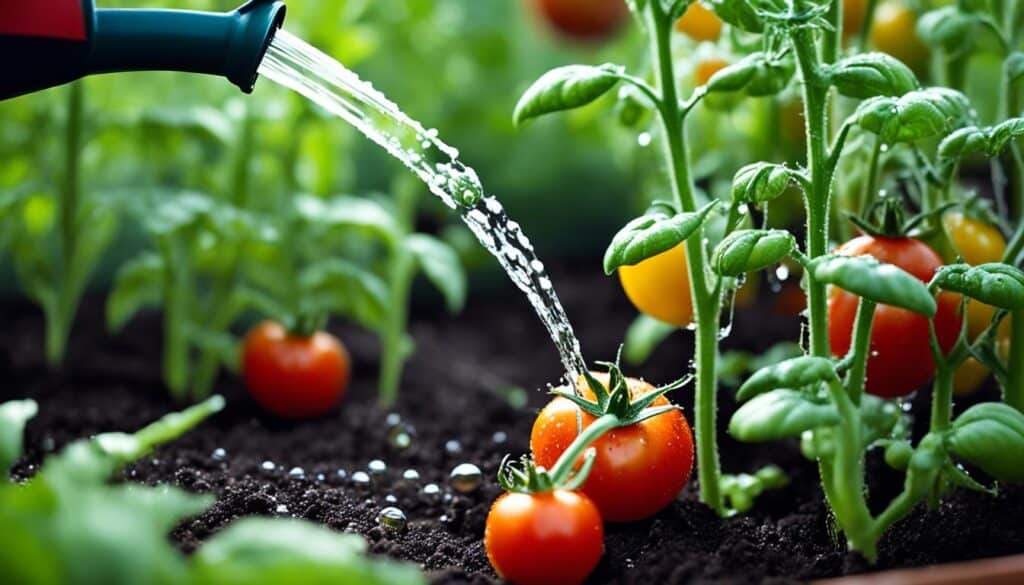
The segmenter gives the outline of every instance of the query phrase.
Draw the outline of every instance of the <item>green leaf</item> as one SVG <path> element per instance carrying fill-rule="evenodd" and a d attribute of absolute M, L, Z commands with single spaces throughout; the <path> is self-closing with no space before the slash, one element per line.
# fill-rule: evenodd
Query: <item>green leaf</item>
<path fill-rule="evenodd" d="M 767 202 L 781 196 L 787 189 L 793 177 L 792 171 L 783 165 L 771 163 L 758 162 L 746 165 L 738 170 L 734 176 L 732 184 L 732 200 L 754 204 Z"/>
<path fill-rule="evenodd" d="M 911 92 L 899 97 L 876 97 L 863 102 L 853 115 L 853 119 L 864 129 L 877 135 L 883 143 L 912 142 L 926 138 L 945 135 L 962 125 L 971 118 L 971 107 L 966 97 L 960 92 L 946 88 L 936 87 Z"/>
<path fill-rule="evenodd" d="M 825 426 L 832 426 L 839 423 L 838 412 L 833 404 L 815 402 L 802 393 L 794 390 L 778 389 L 757 396 L 744 404 L 735 412 L 729 424 L 729 433 L 737 439 L 746 442 L 759 442 L 799 436 L 805 431 Z"/>
<path fill-rule="evenodd" d="M 160 256 L 150 252 L 145 252 L 123 265 L 117 274 L 113 287 L 108 296 L 106 305 L 107 325 L 110 330 L 115 332 L 121 329 L 135 313 L 147 306 L 156 306 L 160 303 L 164 281 L 164 265 Z"/>
<path fill-rule="evenodd" d="M 513 120 L 518 125 L 529 119 L 553 112 L 573 109 L 593 102 L 615 86 L 623 74 L 623 67 L 611 64 L 605 64 L 598 66 L 574 65 L 560 67 L 547 72 L 528 88 L 515 107 Z"/>
<path fill-rule="evenodd" d="M 355 229 L 369 233 L 385 242 L 393 243 L 398 241 L 401 230 L 389 209 L 374 200 L 347 196 L 338 196 L 326 199 L 310 195 L 299 195 L 294 199 L 295 209 L 300 217 L 314 225 L 323 225 L 348 231 Z"/>
<path fill-rule="evenodd" d="M 705 1 L 720 18 L 731 25 L 747 32 L 758 33 L 763 31 L 764 23 L 749 0 L 707 0 Z"/>
<path fill-rule="evenodd" d="M 615 235 L 604 256 L 604 269 L 607 275 L 622 265 L 632 265 L 673 248 L 698 232 L 711 210 L 717 205 L 718 201 L 714 200 L 697 211 L 671 214 L 661 207 L 655 207 L 646 214 L 631 221 Z"/>
<path fill-rule="evenodd" d="M 990 141 L 989 133 L 987 129 L 974 126 L 969 126 L 954 131 L 941 142 L 938 148 L 938 154 L 941 159 L 953 160 L 963 158 L 975 154 L 988 153 Z"/>
<path fill-rule="evenodd" d="M 1009 119 L 993 127 L 990 132 L 989 143 L 989 152 L 993 156 L 1003 151 L 1010 142 L 1024 135 L 1024 118 L 1017 117 Z"/>
<path fill-rule="evenodd" d="M 379 277 L 351 263 L 335 258 L 329 258 L 315 263 L 305 268 L 299 278 L 300 287 L 304 294 L 302 301 L 305 310 L 315 312 L 325 311 L 350 317 L 372 330 L 379 330 L 383 323 L 387 310 L 387 286 Z"/>
<path fill-rule="evenodd" d="M 938 270 L 933 280 L 934 284 L 946 290 L 959 293 L 987 304 L 1012 311 L 1024 309 L 1024 272 L 1014 267 L 1000 263 L 989 263 L 976 266 L 965 264 L 944 265 Z"/>
<path fill-rule="evenodd" d="M 366 542 L 358 535 L 336 533 L 325 528 L 297 520 L 274 520 L 262 518 L 246 518 L 237 521 L 216 535 L 193 555 L 194 582 L 200 585 L 277 585 L 283 583 L 301 583 L 308 585 L 364 584 L 369 585 L 419 585 L 426 582 L 414 566 L 366 556 Z"/>
<path fill-rule="evenodd" d="M 1017 51 L 1010 54 L 1004 61 L 1004 67 L 1008 78 L 1011 82 L 1015 82 L 1023 77 L 1024 77 L 1024 52 L 1020 51 Z"/>
<path fill-rule="evenodd" d="M 6 482 L 8 470 L 20 456 L 22 451 L 24 427 L 28 421 L 35 416 L 38 411 L 38 404 L 32 400 L 16 400 L 0 404 L 0 485 Z"/>
<path fill-rule="evenodd" d="M 466 276 L 458 256 L 454 249 L 445 242 L 429 235 L 423 234 L 412 234 L 406 237 L 405 244 L 407 249 L 415 256 L 427 277 L 444 296 L 448 310 L 453 313 L 459 312 L 465 304 L 467 287 Z"/>
<path fill-rule="evenodd" d="M 1016 482 L 1024 482 L 1024 414 L 1003 403 L 981 403 L 970 408 L 958 417 L 945 437 L 945 445 L 953 455 L 978 467 L 997 480 Z"/>
<path fill-rule="evenodd" d="M 828 255 L 819 257 L 811 261 L 808 267 L 810 275 L 818 282 L 834 285 L 854 294 L 877 303 L 900 307 L 928 317 L 933 316 L 937 309 L 936 302 L 925 284 L 910 274 L 895 265 L 885 264 L 870 256 L 856 256 Z"/>
<path fill-rule="evenodd" d="M 791 58 L 778 59 L 759 52 L 748 55 L 737 62 L 720 69 L 711 76 L 706 85 L 707 91 L 713 93 L 725 93 L 740 92 L 753 97 L 772 95 L 784 90 L 793 76 L 795 68 Z"/>
<path fill-rule="evenodd" d="M 739 389 L 737 393 L 737 401 L 744 402 L 763 393 L 778 389 L 801 389 L 822 382 L 834 382 L 839 380 L 835 370 L 835 365 L 832 359 L 812 356 L 801 356 L 793 358 L 762 368 L 753 374 Z"/>
<path fill-rule="evenodd" d="M 639 365 L 645 362 L 653 352 L 670 334 L 678 329 L 676 326 L 660 321 L 644 314 L 638 314 L 627 330 L 623 350 L 623 356 L 626 362 L 632 365 Z"/>
<path fill-rule="evenodd" d="M 717 273 L 724 276 L 736 277 L 745 273 L 760 270 L 779 262 L 788 256 L 796 246 L 795 238 L 786 230 L 739 230 L 726 237 L 716 248 L 712 257 L 712 266 Z"/>
<path fill-rule="evenodd" d="M 900 96 L 919 88 L 919 84 L 912 71 L 901 61 L 887 54 L 875 52 L 856 55 L 842 59 L 830 69 L 829 80 L 842 95 L 862 99 L 880 96 Z"/>
<path fill-rule="evenodd" d="M 208 219 L 215 206 L 214 201 L 207 195 L 196 192 L 181 192 L 171 194 L 157 193 L 158 201 L 151 209 L 147 209 L 143 216 L 145 225 L 152 234 L 159 236 L 165 236 L 185 229 L 197 227 Z"/>
<path fill-rule="evenodd" d="M 929 45 L 952 55 L 969 51 L 974 45 L 976 41 L 976 27 L 981 21 L 978 15 L 962 11 L 958 6 L 950 5 L 930 11 L 922 15 L 917 23 L 917 32 L 922 41 Z"/>

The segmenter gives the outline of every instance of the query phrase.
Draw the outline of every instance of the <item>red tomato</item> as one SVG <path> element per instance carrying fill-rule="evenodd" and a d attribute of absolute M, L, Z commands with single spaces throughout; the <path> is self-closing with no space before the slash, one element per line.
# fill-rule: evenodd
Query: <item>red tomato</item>
<path fill-rule="evenodd" d="M 266 321 L 251 329 L 244 341 L 242 361 L 245 383 L 251 395 L 261 406 L 270 412 L 286 418 L 304 418 L 322 415 L 340 401 L 348 385 L 351 367 L 350 357 L 338 339 L 325 332 L 317 332 L 308 337 L 295 336 L 288 333 L 280 323 Z"/>
<path fill-rule="evenodd" d="M 487 517 L 484 539 L 485 548 L 491 564 L 502 578 L 519 585 L 574 585 L 582 582 L 596 566 L 603 552 L 603 527 L 601 517 L 595 504 L 583 494 L 562 490 L 534 494 L 506 493 L 494 503 Z"/>
<path fill-rule="evenodd" d="M 629 17 L 629 9 L 623 0 L 531 0 L 537 12 L 556 30 L 565 36 L 581 40 L 590 41 L 606 39 L 619 30 Z"/>
<path fill-rule="evenodd" d="M 886 399 L 907 395 L 927 383 L 934 373 L 935 365 L 930 348 L 928 319 L 911 311 L 887 305 L 877 305 L 870 343 L 871 353 L 868 358 L 866 391 Z M 923 282 L 928 282 L 943 262 L 939 254 L 926 244 L 916 239 L 903 237 L 881 237 L 865 235 L 855 238 L 837 249 L 836 253 L 854 256 L 870 255 L 882 262 L 892 264 L 905 270 Z M 839 289 L 833 289 L 829 302 L 829 334 L 832 352 L 837 355 L 843 355 L 849 350 L 859 297 Z M 947 352 L 954 346 L 961 324 L 958 314 L 959 296 L 942 292 L 938 299 L 938 311 L 934 319 L 940 346 Z"/>
<path fill-rule="evenodd" d="M 673 410 L 630 426 L 611 430 L 592 444 L 597 453 L 591 472 L 582 489 L 597 505 L 605 519 L 611 521 L 634 521 L 653 515 L 669 504 L 678 494 L 689 479 L 694 457 L 693 439 L 689 425 L 680 411 Z M 536 464 L 551 469 L 562 453 L 577 436 L 576 427 L 577 406 L 566 398 L 556 397 L 539 414 L 532 429 L 530 445 Z M 655 389 L 648 383 L 628 378 L 629 391 L 636 398 Z M 578 384 L 585 395 L 593 400 L 593 395 L 582 378 Z M 591 414 L 582 413 L 583 426 L 587 428 L 595 419 Z M 660 396 L 651 406 L 663 406 L 670 403 Z M 594 374 L 603 383 L 608 383 L 607 374 Z"/>

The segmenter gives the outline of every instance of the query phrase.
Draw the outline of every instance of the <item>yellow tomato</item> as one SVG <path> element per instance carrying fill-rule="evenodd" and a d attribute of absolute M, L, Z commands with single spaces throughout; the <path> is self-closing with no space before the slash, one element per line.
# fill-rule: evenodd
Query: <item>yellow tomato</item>
<path fill-rule="evenodd" d="M 693 311 L 686 255 L 683 245 L 682 244 L 632 266 L 621 266 L 618 270 L 621 284 L 628 298 L 638 310 L 661 321 L 678 326 L 685 326 L 692 322 Z"/>
<path fill-rule="evenodd" d="M 912 69 L 921 69 L 926 63 L 929 54 L 927 46 L 921 41 L 916 32 L 916 26 L 917 18 L 914 12 L 900 2 L 886 2 L 876 7 L 871 34 L 871 41 L 875 49 L 886 53 L 902 61 Z"/>
<path fill-rule="evenodd" d="M 685 34 L 697 42 L 717 40 L 721 34 L 722 22 L 716 14 L 698 2 L 693 2 L 675 24 L 676 30 Z"/>
<path fill-rule="evenodd" d="M 969 396 L 977 392 L 991 373 L 988 368 L 973 357 L 969 357 L 954 371 L 953 384 L 953 391 L 955 395 L 960 397 Z M 1004 326 L 1008 324 L 1009 319 L 1001 323 L 997 345 L 998 354 L 1005 361 L 1008 357 L 1010 345 L 1010 337 L 1009 328 Z"/>
<path fill-rule="evenodd" d="M 967 264 L 977 265 L 1001 260 L 1006 248 L 1006 241 L 999 229 L 990 223 L 966 216 L 958 212 L 951 212 L 943 215 L 943 223 L 947 234 L 959 254 Z M 967 304 L 969 337 L 973 340 L 988 327 L 994 313 L 994 308 L 971 299 Z"/>

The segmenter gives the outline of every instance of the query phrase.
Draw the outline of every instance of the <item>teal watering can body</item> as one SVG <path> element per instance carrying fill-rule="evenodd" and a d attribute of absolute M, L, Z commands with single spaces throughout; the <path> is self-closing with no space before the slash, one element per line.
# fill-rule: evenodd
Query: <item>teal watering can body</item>
<path fill-rule="evenodd" d="M 215 13 L 179 10 L 96 9 L 92 0 L 5 0 L 0 20 L 0 53 L 8 56 L 0 71 L 0 100 L 63 84 L 90 74 L 147 70 L 184 71 L 225 77 L 246 93 L 252 90 L 260 63 L 274 34 L 283 22 L 286 6 L 279 0 L 251 0 L 233 12 Z"/>

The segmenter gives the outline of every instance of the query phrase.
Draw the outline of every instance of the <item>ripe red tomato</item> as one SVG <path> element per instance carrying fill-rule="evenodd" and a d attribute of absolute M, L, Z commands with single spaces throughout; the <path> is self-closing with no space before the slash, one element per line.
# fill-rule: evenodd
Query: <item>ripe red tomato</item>
<path fill-rule="evenodd" d="M 866 391 L 886 399 L 907 395 L 927 383 L 934 373 L 935 365 L 930 348 L 928 319 L 911 311 L 887 305 L 878 305 L 874 318 L 867 369 Z M 855 238 L 837 249 L 836 253 L 854 256 L 870 255 L 882 262 L 898 266 L 923 282 L 928 282 L 943 262 L 939 254 L 926 244 L 916 239 L 904 237 L 882 237 L 866 235 Z M 833 289 L 829 302 L 829 334 L 832 352 L 837 355 L 843 355 L 849 350 L 859 297 L 839 289 Z M 958 315 L 959 295 L 940 293 L 938 300 L 938 310 L 934 318 L 938 339 L 943 350 L 948 352 L 954 345 L 960 329 L 960 319 Z"/>
<path fill-rule="evenodd" d="M 592 444 L 597 454 L 590 474 L 581 490 L 594 500 L 604 518 L 610 521 L 634 521 L 653 515 L 669 504 L 678 494 L 689 479 L 694 457 L 693 439 L 689 425 L 680 411 L 673 410 L 630 426 L 611 430 Z M 530 447 L 537 465 L 551 469 L 558 458 L 577 436 L 576 418 L 579 407 L 567 399 L 557 396 L 541 412 L 535 421 L 531 434 Z M 628 378 L 629 391 L 635 398 L 654 390 L 650 383 Z M 593 394 L 582 378 L 578 384 L 584 395 L 593 399 Z M 592 415 L 583 412 L 582 419 L 584 429 L 595 420 Z M 664 397 L 660 397 L 651 405 L 656 407 L 670 404 Z M 594 374 L 603 384 L 608 382 L 607 374 Z"/>
<path fill-rule="evenodd" d="M 596 566 L 603 552 L 604 531 L 601 517 L 595 504 L 586 496 L 577 492 L 556 490 L 537 494 L 505 493 L 493 504 L 486 521 L 484 542 L 489 561 L 502 578 L 519 585 L 574 585 L 582 582 Z"/>
<path fill-rule="evenodd" d="M 245 383 L 251 395 L 264 408 L 270 412 L 286 418 L 304 418 L 322 415 L 340 401 L 347 387 L 350 377 L 351 363 L 349 355 L 338 339 L 325 332 L 317 332 L 308 337 L 290 335 L 280 323 L 265 321 L 253 328 L 244 339 L 242 362 Z"/>
<path fill-rule="evenodd" d="M 596 41 L 606 39 L 619 30 L 629 17 L 629 9 L 623 0 L 531 0 L 537 12 L 557 31 L 567 37 L 587 41 Z"/>

